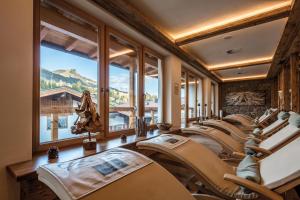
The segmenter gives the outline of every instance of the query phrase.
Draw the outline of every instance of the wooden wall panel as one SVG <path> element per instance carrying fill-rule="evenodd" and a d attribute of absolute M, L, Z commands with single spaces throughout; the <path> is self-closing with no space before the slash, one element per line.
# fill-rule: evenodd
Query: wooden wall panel
<path fill-rule="evenodd" d="M 299 81 L 299 73 L 298 66 L 299 62 L 298 55 L 296 54 L 292 54 L 290 57 L 289 63 L 290 65 L 290 86 L 291 92 L 290 96 L 291 100 L 291 110 L 296 112 L 300 112 L 300 107 L 299 90 L 299 86 L 300 88 Z"/>
<path fill-rule="evenodd" d="M 272 81 L 271 97 L 271 107 L 276 108 L 278 107 L 278 82 L 277 78 L 274 78 Z"/>
<path fill-rule="evenodd" d="M 290 87 L 289 81 L 290 83 L 290 78 L 289 67 L 290 66 L 286 65 L 282 68 L 282 89 L 283 95 L 282 110 L 289 111 L 290 109 L 290 95 L 289 91 Z"/>

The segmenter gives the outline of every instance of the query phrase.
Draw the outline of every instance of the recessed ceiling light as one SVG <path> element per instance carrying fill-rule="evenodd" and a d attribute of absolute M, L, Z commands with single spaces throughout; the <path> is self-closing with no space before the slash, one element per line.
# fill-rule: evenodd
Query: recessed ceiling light
<path fill-rule="evenodd" d="M 226 51 L 227 54 L 233 54 L 237 53 L 241 51 L 241 48 L 237 49 L 231 49 Z"/>
<path fill-rule="evenodd" d="M 231 39 L 233 37 L 230 35 L 226 36 L 224 36 L 223 39 L 226 40 Z"/>

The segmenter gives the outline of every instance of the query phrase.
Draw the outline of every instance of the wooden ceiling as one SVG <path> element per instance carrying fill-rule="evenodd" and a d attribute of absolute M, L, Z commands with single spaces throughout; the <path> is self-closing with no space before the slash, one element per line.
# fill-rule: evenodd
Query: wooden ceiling
<path fill-rule="evenodd" d="M 291 8 L 292 1 L 288 0 L 222 0 L 218 1 L 196 0 L 184 1 L 186 0 L 154 0 L 150 1 L 144 0 L 93 0 L 95 4 L 134 28 L 176 55 L 183 60 L 192 60 L 192 66 L 207 74 L 207 71 L 202 69 L 203 67 L 223 81 L 264 78 L 266 78 L 276 50 L 285 27 Z M 180 57 L 183 52 L 178 49 L 182 49 L 186 54 Z"/>

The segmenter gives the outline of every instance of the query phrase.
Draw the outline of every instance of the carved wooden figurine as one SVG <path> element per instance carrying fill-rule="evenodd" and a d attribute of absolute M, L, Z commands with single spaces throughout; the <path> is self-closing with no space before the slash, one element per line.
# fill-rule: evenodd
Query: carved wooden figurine
<path fill-rule="evenodd" d="M 91 133 L 96 133 L 101 131 L 101 128 L 100 115 L 97 113 L 95 104 L 92 101 L 89 91 L 85 90 L 82 95 L 81 99 L 81 103 L 75 111 L 78 116 L 78 117 L 74 123 L 74 126 L 71 127 L 71 132 L 74 134 L 82 134 L 86 132 L 88 132 L 88 139 L 83 140 L 83 145 L 86 151 L 87 150 L 91 150 L 96 149 L 96 140 L 95 138 L 91 138 Z"/>

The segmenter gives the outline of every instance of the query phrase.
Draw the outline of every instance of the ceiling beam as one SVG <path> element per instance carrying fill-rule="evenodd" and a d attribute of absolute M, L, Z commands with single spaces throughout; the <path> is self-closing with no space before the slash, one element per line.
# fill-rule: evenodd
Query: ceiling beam
<path fill-rule="evenodd" d="M 277 47 L 275 54 L 273 58 L 273 61 L 269 70 L 268 74 L 268 78 L 272 78 L 276 76 L 281 68 L 282 67 L 282 63 L 286 61 L 291 49 L 294 45 L 298 45 L 294 42 L 297 41 L 297 37 L 299 37 L 300 31 L 300 0 L 295 0 L 288 20 L 284 30 L 278 46 Z"/>
<path fill-rule="evenodd" d="M 77 45 L 79 41 L 79 40 L 72 38 L 67 42 L 66 46 L 65 44 L 65 49 L 68 51 L 72 51 Z"/>
<path fill-rule="evenodd" d="M 51 30 L 54 30 L 65 34 L 73 38 L 75 38 L 84 42 L 86 42 L 92 45 L 97 46 L 97 33 L 91 29 L 68 19 L 60 14 L 51 9 L 46 8 L 41 6 L 40 10 L 41 24 Z"/>
<path fill-rule="evenodd" d="M 169 51 L 176 56 L 196 69 L 215 81 L 220 82 L 220 80 L 210 72 L 200 63 L 193 57 L 189 54 L 184 51 L 172 41 L 165 35 L 154 25 L 147 19 L 136 9 L 134 7 L 124 0 L 92 0 L 96 5 L 105 10 L 120 20 L 124 22 L 142 34 Z"/>
<path fill-rule="evenodd" d="M 180 38 L 175 40 L 176 44 L 180 46 L 183 45 L 209 38 L 226 33 L 239 30 L 265 23 L 284 18 L 289 16 L 290 10 L 290 5 L 288 5 L 283 7 L 272 10 L 252 16 L 235 21 L 219 26 L 214 27 L 209 29 Z"/>
<path fill-rule="evenodd" d="M 98 54 L 98 50 L 99 49 L 95 48 L 93 50 L 92 49 L 88 55 L 90 58 L 96 58 Z"/>
<path fill-rule="evenodd" d="M 153 68 L 148 71 L 145 71 L 145 74 L 147 75 L 151 75 L 155 74 L 153 73 L 158 74 L 158 69 L 157 68 Z M 147 70 L 147 65 L 149 64 L 146 64 L 146 68 Z M 152 67 L 151 64 L 150 66 Z M 148 68 L 149 68 L 149 67 L 148 66 Z"/>
<path fill-rule="evenodd" d="M 243 62 L 230 65 L 222 65 L 215 67 L 214 66 L 207 68 L 211 71 L 216 71 L 229 69 L 240 68 L 248 67 L 258 65 L 267 64 L 271 64 L 272 62 L 272 58 L 265 58 L 267 59 L 256 60 L 247 62 Z"/>
<path fill-rule="evenodd" d="M 253 80 L 266 79 L 267 75 L 268 74 L 261 74 L 263 75 L 258 75 L 248 76 L 242 77 L 226 78 L 222 78 L 222 81 L 225 82 L 229 82 L 240 81 Z"/>
<path fill-rule="evenodd" d="M 40 41 L 41 41 L 45 38 L 49 31 L 50 30 L 46 27 L 42 27 L 41 31 L 40 32 Z"/>
<path fill-rule="evenodd" d="M 41 7 L 41 24 L 43 25 L 43 29 L 41 30 L 52 30 L 60 32 L 74 39 L 74 40 L 70 40 L 70 45 L 72 45 L 73 41 L 77 40 L 84 42 L 85 42 L 94 46 L 97 47 L 98 43 L 97 38 L 97 32 L 94 30 L 90 28 L 83 25 L 77 23 L 68 19 L 59 13 L 54 10 L 49 8 Z M 130 49 L 114 40 L 110 40 L 110 48 L 115 50 L 117 51 L 121 50 Z M 65 48 L 69 45 L 68 43 Z M 71 46 L 70 47 L 71 48 L 75 48 Z M 73 43 L 73 45 L 77 45 L 75 44 Z"/>

